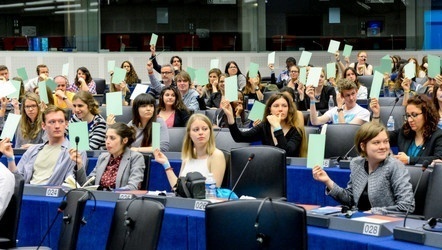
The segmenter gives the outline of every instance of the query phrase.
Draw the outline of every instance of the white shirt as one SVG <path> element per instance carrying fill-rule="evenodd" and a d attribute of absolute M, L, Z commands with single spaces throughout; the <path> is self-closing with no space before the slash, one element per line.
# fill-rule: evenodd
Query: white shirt
<path fill-rule="evenodd" d="M 198 172 L 202 174 L 203 176 L 207 178 L 209 173 L 208 164 L 207 162 L 208 158 L 204 158 L 206 159 L 191 159 L 185 163 L 184 167 L 180 174 L 180 176 L 185 177 L 187 173 L 194 172 Z"/>
<path fill-rule="evenodd" d="M 3 215 L 5 211 L 8 206 L 12 196 L 14 192 L 15 184 L 15 176 L 10 171 L 4 164 L 0 163 L 0 220 Z"/>

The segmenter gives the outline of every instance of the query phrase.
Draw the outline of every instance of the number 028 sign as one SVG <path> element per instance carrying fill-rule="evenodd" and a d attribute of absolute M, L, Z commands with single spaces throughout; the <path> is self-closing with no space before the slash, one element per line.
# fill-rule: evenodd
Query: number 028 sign
<path fill-rule="evenodd" d="M 363 231 L 362 233 L 366 235 L 379 236 L 380 232 L 380 225 L 377 224 L 365 223 L 364 222 Z"/>

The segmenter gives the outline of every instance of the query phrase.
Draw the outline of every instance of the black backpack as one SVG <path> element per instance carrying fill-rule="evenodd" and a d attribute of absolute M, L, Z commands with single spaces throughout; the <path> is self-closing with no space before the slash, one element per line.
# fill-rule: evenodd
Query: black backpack
<path fill-rule="evenodd" d="M 175 191 L 178 196 L 185 198 L 204 199 L 205 197 L 205 181 L 206 179 L 201 173 L 197 172 L 189 172 L 191 173 L 187 173 L 186 177 L 180 177 L 178 178 Z"/>

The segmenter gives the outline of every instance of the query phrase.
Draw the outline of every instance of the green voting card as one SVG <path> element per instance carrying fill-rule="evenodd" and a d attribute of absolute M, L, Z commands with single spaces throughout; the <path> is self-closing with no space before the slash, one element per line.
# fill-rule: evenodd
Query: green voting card
<path fill-rule="evenodd" d="M 88 126 L 86 121 L 83 121 L 79 122 L 75 122 L 69 123 L 68 129 L 69 133 L 69 136 L 70 148 L 76 149 L 76 138 L 77 136 L 79 140 L 78 145 L 78 150 L 80 151 L 89 150 L 89 143 Z"/>
<path fill-rule="evenodd" d="M 265 104 L 262 103 L 258 101 L 255 101 L 249 114 L 248 119 L 249 119 L 253 121 L 259 120 L 258 119 L 262 121 L 263 119 L 265 108 Z"/>
<path fill-rule="evenodd" d="M 249 68 L 249 78 L 252 78 L 257 77 L 258 74 L 259 64 L 258 64 L 251 62 Z"/>
<path fill-rule="evenodd" d="M 69 69 L 69 63 L 65 63 L 66 64 L 63 64 L 62 70 L 62 74 L 60 75 L 67 77 L 68 77 Z"/>
<path fill-rule="evenodd" d="M 191 67 L 187 67 L 187 68 L 186 70 L 190 77 L 192 82 L 195 80 L 195 71 L 197 70 Z"/>
<path fill-rule="evenodd" d="M 298 66 L 302 67 L 303 66 L 308 66 L 309 63 L 312 55 L 312 53 L 307 51 L 302 51 L 302 53 L 299 61 Z"/>
<path fill-rule="evenodd" d="M 152 125 L 152 150 L 160 149 L 160 123 L 156 122 L 153 122 Z"/>
<path fill-rule="evenodd" d="M 1 134 L 0 139 L 8 138 L 12 141 L 18 126 L 20 120 L 22 115 L 11 113 L 8 114 L 8 115 Z"/>
<path fill-rule="evenodd" d="M 48 98 L 48 94 L 46 84 L 46 82 L 44 81 L 38 83 L 39 94 L 41 101 L 42 101 L 47 104 L 49 103 Z"/>
<path fill-rule="evenodd" d="M 115 67 L 114 70 L 114 74 L 112 76 L 112 80 L 111 82 L 115 84 L 119 84 L 123 81 L 125 80 L 126 74 L 127 73 L 126 69 L 121 68 L 117 67 Z"/>
<path fill-rule="evenodd" d="M 27 81 L 29 79 L 25 68 L 23 66 L 22 68 L 18 68 L 17 71 L 18 76 L 22 78 L 23 81 Z"/>
<path fill-rule="evenodd" d="M 211 59 L 210 64 L 210 69 L 220 68 L 219 67 L 219 59 Z"/>
<path fill-rule="evenodd" d="M 414 62 L 411 62 L 407 63 L 404 67 L 405 73 L 405 77 L 409 79 L 411 79 L 415 77 L 416 73 L 416 68 Z"/>
<path fill-rule="evenodd" d="M 389 55 L 385 55 L 381 60 L 381 63 L 378 69 L 377 69 L 380 73 L 384 74 L 386 73 L 390 74 L 391 72 L 391 59 Z"/>
<path fill-rule="evenodd" d="M 379 98 L 381 87 L 382 89 L 383 83 L 383 74 L 377 71 L 375 71 L 370 92 L 370 98 Z"/>
<path fill-rule="evenodd" d="M 311 134 L 309 135 L 308 144 L 307 168 L 312 168 L 316 166 L 320 166 L 322 167 L 324 163 L 325 143 L 325 138 L 326 140 L 325 134 Z"/>
<path fill-rule="evenodd" d="M 194 84 L 197 85 L 201 85 L 203 86 L 207 84 L 208 82 L 208 76 L 207 71 L 203 68 L 195 70 L 195 77 Z"/>
<path fill-rule="evenodd" d="M 305 86 L 307 78 L 306 67 L 300 67 L 299 78 L 298 78 L 300 83 L 304 84 Z"/>
<path fill-rule="evenodd" d="M 350 57 L 352 50 L 353 46 L 349 45 L 346 44 L 344 47 L 344 49 L 342 55 L 345 57 Z"/>
<path fill-rule="evenodd" d="M 225 78 L 225 98 L 230 102 L 237 101 L 238 99 L 238 92 L 237 75 L 236 75 L 229 77 Z"/>
<path fill-rule="evenodd" d="M 336 78 L 336 63 L 332 62 L 334 63 L 328 63 L 327 66 L 327 79 L 334 78 Z"/>
<path fill-rule="evenodd" d="M 438 75 L 440 74 L 441 60 L 439 57 L 440 56 L 428 55 L 428 77 L 435 78 L 437 74 Z"/>
<path fill-rule="evenodd" d="M 116 64 L 115 60 L 111 60 L 107 62 L 107 71 L 110 72 L 114 70 Z"/>
<path fill-rule="evenodd" d="M 322 73 L 322 68 L 320 67 L 314 67 L 310 68 L 307 78 L 307 81 L 306 86 L 310 86 L 310 85 L 314 87 L 318 87 L 318 85 L 321 73 Z"/>
<path fill-rule="evenodd" d="M 122 107 L 122 92 L 120 91 L 118 92 L 114 92 L 106 93 L 106 113 L 108 117 L 111 114 L 118 116 L 123 114 Z"/>
<path fill-rule="evenodd" d="M 338 50 L 339 52 L 340 43 L 339 41 L 331 40 L 330 39 L 328 50 L 327 52 L 333 54 L 335 54 Z"/>
<path fill-rule="evenodd" d="M 157 35 L 154 33 L 152 33 L 151 38 L 149 44 L 150 45 L 154 45 L 155 47 L 158 39 L 158 35 Z"/>
<path fill-rule="evenodd" d="M 267 65 L 273 64 L 274 66 L 275 62 L 276 52 L 272 52 L 268 54 L 268 58 Z"/>
<path fill-rule="evenodd" d="M 46 80 L 46 84 L 50 89 L 51 91 L 55 91 L 57 87 L 57 85 L 54 81 L 54 80 L 49 78 Z"/>
<path fill-rule="evenodd" d="M 21 85 L 21 81 L 11 80 L 11 82 L 15 89 L 15 92 L 11 93 L 12 94 L 8 94 L 8 98 L 12 98 L 19 99 Z"/>

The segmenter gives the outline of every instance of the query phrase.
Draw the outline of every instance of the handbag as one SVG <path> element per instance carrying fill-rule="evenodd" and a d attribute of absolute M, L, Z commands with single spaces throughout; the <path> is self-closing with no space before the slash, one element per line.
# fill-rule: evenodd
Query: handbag
<path fill-rule="evenodd" d="M 197 172 L 188 172 L 185 177 L 179 177 L 177 181 L 175 192 L 178 196 L 185 198 L 204 199 L 205 197 L 205 181 L 206 179 L 201 173 Z"/>

